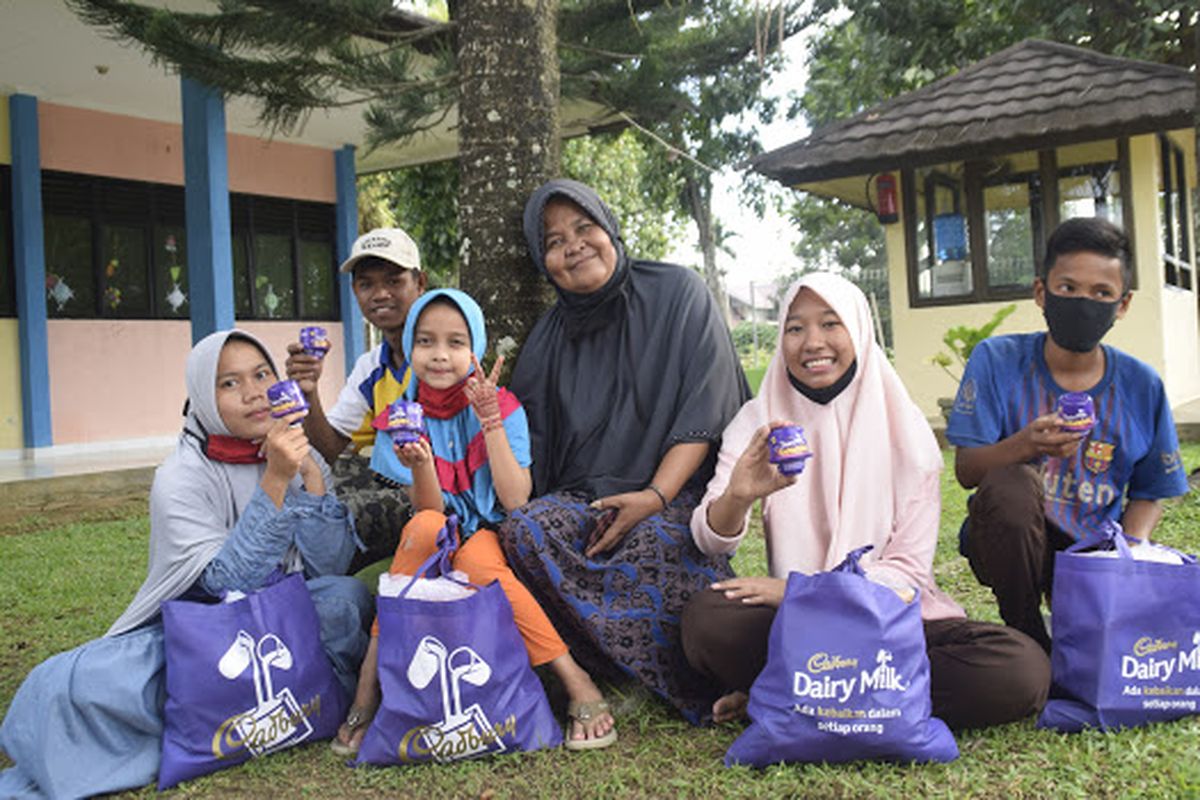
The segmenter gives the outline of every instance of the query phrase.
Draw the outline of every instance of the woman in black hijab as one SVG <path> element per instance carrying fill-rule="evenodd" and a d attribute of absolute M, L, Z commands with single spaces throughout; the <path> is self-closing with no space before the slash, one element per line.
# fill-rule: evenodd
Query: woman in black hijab
<path fill-rule="evenodd" d="M 692 722 L 702 721 L 719 691 L 691 670 L 682 654 L 678 628 L 680 611 L 691 595 L 732 574 L 726 558 L 704 556 L 694 546 L 689 531 L 690 515 L 712 474 L 720 433 L 750 395 L 728 331 L 706 286 L 695 272 L 675 265 L 628 259 L 613 214 L 589 186 L 560 178 L 535 190 L 525 208 L 524 229 L 531 257 L 555 287 L 559 301 L 538 321 L 521 351 L 511 386 L 526 408 L 530 424 L 536 500 L 510 514 L 500 533 L 511 566 L 536 596 L 565 640 L 590 671 L 618 667 L 673 703 Z"/>

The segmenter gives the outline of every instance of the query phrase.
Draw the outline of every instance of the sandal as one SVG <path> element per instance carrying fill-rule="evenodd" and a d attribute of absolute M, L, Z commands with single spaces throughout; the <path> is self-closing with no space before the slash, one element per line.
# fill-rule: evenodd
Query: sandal
<path fill-rule="evenodd" d="M 330 742 L 330 748 L 336 755 L 346 757 L 356 757 L 362 740 L 357 743 L 352 742 L 358 729 L 364 728 L 371 723 L 375 715 L 377 708 L 366 708 L 359 706 L 352 706 L 343 724 Z M 346 729 L 350 742 L 342 742 L 340 738 L 342 728 Z"/>
<path fill-rule="evenodd" d="M 617 733 L 614 719 L 614 726 L 604 735 L 588 739 L 571 739 L 572 722 L 586 722 L 605 714 L 611 715 L 610 706 L 604 699 L 586 702 L 571 702 L 568 707 L 568 723 L 564 737 L 564 747 L 568 750 L 578 751 L 607 748 L 617 741 Z"/>

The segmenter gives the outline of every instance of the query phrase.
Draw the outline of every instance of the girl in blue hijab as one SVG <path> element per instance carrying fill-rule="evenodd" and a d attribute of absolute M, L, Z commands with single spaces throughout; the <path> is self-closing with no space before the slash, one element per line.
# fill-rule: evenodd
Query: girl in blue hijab
<path fill-rule="evenodd" d="M 377 456 L 390 460 L 388 471 L 409 487 L 415 515 L 405 527 L 389 572 L 412 576 L 437 547 L 437 536 L 451 513 L 459 518 L 462 543 L 451 563 L 478 586 L 498 580 L 513 608 L 514 618 L 533 666 L 548 664 L 561 680 L 571 700 L 568 713 L 573 722 L 566 736 L 567 749 L 589 749 L 608 746 L 617 738 L 609 708 L 587 672 L 579 667 L 544 612 L 508 566 L 493 528 L 512 510 L 527 503 L 532 487 L 528 426 L 524 410 L 512 392 L 495 386 L 502 358 L 486 376 L 479 365 L 486 351 L 486 331 L 482 311 L 468 294 L 451 288 L 426 292 L 410 309 L 401 343 L 413 375 L 405 396 L 422 404 L 426 431 L 420 441 L 391 448 L 376 447 Z M 332 747 L 343 756 L 355 753 L 380 701 L 377 667 L 379 630 L 376 624 L 362 670 L 354 704 Z M 378 429 L 387 429 L 386 411 L 374 423 Z"/>

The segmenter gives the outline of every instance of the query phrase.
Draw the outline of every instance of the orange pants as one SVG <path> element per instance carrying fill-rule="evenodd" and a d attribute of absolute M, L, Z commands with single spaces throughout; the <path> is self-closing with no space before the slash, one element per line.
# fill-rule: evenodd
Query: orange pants
<path fill-rule="evenodd" d="M 482 586 L 497 580 L 512 606 L 516 625 L 526 647 L 531 665 L 536 666 L 547 663 L 567 653 L 567 647 L 529 591 L 516 577 L 508 566 L 494 531 L 480 528 L 469 537 L 452 558 L 453 568 L 466 574 L 472 583 Z M 417 513 L 403 529 L 400 542 L 389 570 L 391 574 L 412 575 L 435 550 L 437 534 L 445 526 L 446 516 L 429 509 Z M 372 636 L 378 636 L 378 620 L 372 626 Z"/>

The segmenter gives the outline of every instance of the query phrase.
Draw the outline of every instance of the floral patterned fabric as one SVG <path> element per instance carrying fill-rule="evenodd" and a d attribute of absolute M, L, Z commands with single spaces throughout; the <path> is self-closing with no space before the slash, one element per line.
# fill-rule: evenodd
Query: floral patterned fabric
<path fill-rule="evenodd" d="M 679 633 L 680 613 L 692 594 L 733 575 L 727 556 L 706 557 L 695 547 L 689 529 L 690 516 L 701 494 L 685 489 L 663 513 L 637 524 L 614 550 L 589 559 L 583 555 L 594 517 L 587 510 L 588 497 L 580 493 L 556 493 L 543 496 L 512 512 L 500 528 L 501 543 L 512 570 L 532 592 L 575 657 L 594 676 L 615 674 L 614 666 L 671 703 L 694 725 L 706 720 L 721 689 L 691 669 L 684 656 Z"/>

